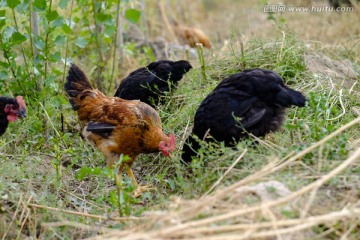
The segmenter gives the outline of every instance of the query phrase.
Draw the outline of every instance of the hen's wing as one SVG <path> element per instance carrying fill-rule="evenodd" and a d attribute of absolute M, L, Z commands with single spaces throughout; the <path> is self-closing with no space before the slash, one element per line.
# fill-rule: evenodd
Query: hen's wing
<path fill-rule="evenodd" d="M 97 134 L 104 138 L 108 138 L 112 133 L 113 131 L 116 127 L 117 126 L 112 124 L 106 123 L 91 122 L 87 124 L 86 132 L 87 131 Z"/>
<path fill-rule="evenodd" d="M 259 123 L 263 118 L 266 112 L 265 107 L 257 106 L 258 98 L 240 90 L 234 88 L 230 86 L 225 87 L 219 87 L 204 99 L 197 111 L 195 115 L 193 131 L 192 133 L 197 136 L 200 140 L 212 141 L 213 138 L 219 141 L 223 141 L 228 145 L 232 145 L 233 142 L 247 135 L 245 129 L 249 129 Z M 182 159 L 187 163 L 191 163 L 191 157 L 196 155 L 200 146 L 196 139 L 192 136 L 189 136 L 183 148 Z"/>
<path fill-rule="evenodd" d="M 95 95 L 91 95 L 82 100 L 88 102 L 80 104 L 82 107 L 78 110 L 79 116 L 83 126 L 83 135 L 101 151 L 108 156 L 112 154 L 124 154 L 134 157 L 141 153 L 159 152 L 159 143 L 163 135 L 161 128 L 161 121 L 156 111 L 146 104 L 135 100 L 125 100 L 118 98 L 108 98 L 104 97 L 98 100 Z"/>
<path fill-rule="evenodd" d="M 222 87 L 224 88 L 219 88 L 211 93 L 201 104 L 195 116 L 193 133 L 195 133 L 200 139 L 204 138 L 207 131 L 211 128 L 209 134 L 219 141 L 224 141 L 228 143 L 232 142 L 234 137 L 237 140 L 246 135 L 244 129 L 248 129 L 254 126 L 264 119 L 266 111 L 266 107 L 259 104 L 259 99 L 255 96 L 253 96 L 241 90 L 231 87 Z"/>

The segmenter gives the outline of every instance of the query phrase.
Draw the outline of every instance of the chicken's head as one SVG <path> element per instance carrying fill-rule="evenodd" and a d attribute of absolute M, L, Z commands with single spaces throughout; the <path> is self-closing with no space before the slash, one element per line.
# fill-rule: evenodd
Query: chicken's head
<path fill-rule="evenodd" d="M 26 105 L 24 100 L 22 96 L 17 96 L 16 99 L 17 104 L 7 104 L 4 109 L 4 111 L 7 115 L 7 120 L 10 122 L 16 121 L 18 118 L 19 117 L 24 118 L 22 117 L 26 117 Z"/>
<path fill-rule="evenodd" d="M 169 136 L 165 139 L 160 142 L 159 147 L 159 148 L 165 156 L 169 156 L 170 154 L 170 152 L 174 151 L 176 148 L 176 143 L 175 136 L 173 134 L 169 134 Z"/>

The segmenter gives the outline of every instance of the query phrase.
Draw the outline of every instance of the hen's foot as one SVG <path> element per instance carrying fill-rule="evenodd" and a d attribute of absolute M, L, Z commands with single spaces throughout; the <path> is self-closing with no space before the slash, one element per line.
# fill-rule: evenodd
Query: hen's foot
<path fill-rule="evenodd" d="M 154 186 L 153 188 L 151 184 L 149 185 L 142 186 L 138 185 L 137 187 L 134 191 L 134 197 L 137 198 L 141 196 L 144 192 L 150 191 L 155 189 Z"/>

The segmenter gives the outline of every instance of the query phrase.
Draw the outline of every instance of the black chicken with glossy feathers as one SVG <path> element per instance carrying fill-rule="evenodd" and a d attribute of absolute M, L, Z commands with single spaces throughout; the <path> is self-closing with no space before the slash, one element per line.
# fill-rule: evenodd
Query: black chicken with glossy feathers
<path fill-rule="evenodd" d="M 192 134 L 197 136 L 200 140 L 209 141 L 214 139 L 218 141 L 224 141 L 226 146 L 234 146 L 241 139 L 248 137 L 250 133 L 258 137 L 263 136 L 270 132 L 278 130 L 284 120 L 285 114 L 285 110 L 293 105 L 301 107 L 304 107 L 306 99 L 303 94 L 288 87 L 284 84 L 282 78 L 274 71 L 257 68 L 254 68 L 231 76 L 220 83 L 201 103 L 195 115 Z M 197 150 L 201 147 L 191 134 L 184 144 L 182 158 L 186 163 L 190 163 L 193 156 L 197 156 Z"/>
<path fill-rule="evenodd" d="M 16 121 L 19 117 L 21 118 L 26 117 L 26 105 L 24 100 L 22 96 L 19 96 L 15 98 L 5 97 L 0 97 L 0 136 L 4 134 L 8 126 L 8 123 L 11 122 Z"/>
<path fill-rule="evenodd" d="M 168 60 L 161 60 L 148 64 L 150 65 L 138 69 L 129 74 L 126 78 L 122 80 L 120 85 L 115 93 L 115 97 L 130 100 L 139 100 L 148 104 L 154 107 L 159 103 L 160 97 L 165 95 L 166 92 L 170 92 L 170 90 L 177 86 L 178 81 L 182 79 L 183 75 L 187 73 L 192 67 L 188 61 L 182 60 L 176 62 Z"/>

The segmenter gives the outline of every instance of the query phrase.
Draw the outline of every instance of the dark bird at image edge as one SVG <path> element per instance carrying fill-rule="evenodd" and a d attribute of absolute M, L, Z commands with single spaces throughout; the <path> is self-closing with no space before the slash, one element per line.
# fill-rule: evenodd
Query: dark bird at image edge
<path fill-rule="evenodd" d="M 27 116 L 26 113 L 26 105 L 24 100 L 22 96 L 17 96 L 16 98 L 6 97 L 0 97 L 0 136 L 4 134 L 8 126 L 8 123 L 16 121 L 19 118 L 24 118 Z"/>

